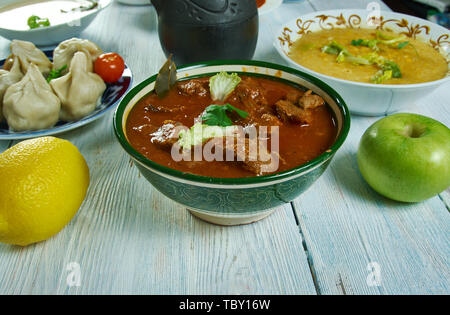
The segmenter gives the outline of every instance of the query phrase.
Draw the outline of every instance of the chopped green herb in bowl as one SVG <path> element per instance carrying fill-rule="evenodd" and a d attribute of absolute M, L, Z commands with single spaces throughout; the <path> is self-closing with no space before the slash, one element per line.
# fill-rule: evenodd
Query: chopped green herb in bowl
<path fill-rule="evenodd" d="M 28 18 L 27 23 L 30 28 L 30 29 L 34 29 L 43 27 L 47 27 L 51 26 L 50 22 L 48 18 L 42 18 L 38 16 L 34 15 L 33 15 Z"/>

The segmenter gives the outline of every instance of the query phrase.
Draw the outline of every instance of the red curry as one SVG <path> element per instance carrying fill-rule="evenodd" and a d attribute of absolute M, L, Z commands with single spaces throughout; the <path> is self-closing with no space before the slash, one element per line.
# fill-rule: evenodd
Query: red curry
<path fill-rule="evenodd" d="M 285 171 L 303 164 L 315 158 L 327 150 L 334 142 L 337 131 L 332 113 L 321 97 L 280 81 L 250 76 L 241 76 L 242 80 L 225 102 L 248 113 L 247 118 L 235 117 L 234 124 L 244 126 L 279 126 L 279 148 L 280 164 L 277 172 Z M 144 156 L 161 165 L 184 172 L 204 176 L 226 178 L 251 177 L 265 174 L 244 162 L 234 161 L 185 161 L 175 162 L 172 158 L 170 148 L 163 146 L 155 140 L 155 133 L 169 123 L 175 122 L 191 128 L 195 121 L 207 107 L 218 102 L 212 101 L 209 89 L 209 77 L 204 78 L 178 81 L 165 97 L 160 98 L 153 92 L 142 98 L 134 107 L 127 118 L 126 129 L 127 138 L 133 147 Z"/>

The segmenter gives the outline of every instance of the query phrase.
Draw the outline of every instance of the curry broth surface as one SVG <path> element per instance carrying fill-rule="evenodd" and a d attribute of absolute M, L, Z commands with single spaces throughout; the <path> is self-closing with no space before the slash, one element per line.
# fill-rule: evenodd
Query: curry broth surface
<path fill-rule="evenodd" d="M 379 69 L 374 65 L 356 65 L 349 62 L 336 63 L 336 55 L 327 54 L 321 51 L 322 47 L 328 44 L 333 40 L 347 48 L 352 55 L 366 55 L 374 51 L 371 48 L 351 45 L 351 40 L 366 39 L 376 39 L 376 30 L 362 29 L 341 28 L 331 30 L 323 30 L 306 34 L 297 40 L 293 45 L 289 53 L 289 57 L 296 62 L 305 67 L 312 70 L 329 76 L 352 81 L 367 83 L 371 83 L 371 79 Z M 447 75 L 448 69 L 447 61 L 442 55 L 428 44 L 420 40 L 407 38 L 409 44 L 400 50 L 396 48 L 381 44 L 378 45 L 381 50 L 378 54 L 397 63 L 402 73 L 402 78 L 393 78 L 382 83 L 384 84 L 411 84 L 420 83 L 438 80 L 443 78 Z M 384 32 L 394 37 L 400 36 L 400 34 Z"/>
<path fill-rule="evenodd" d="M 224 178 L 255 177 L 255 174 L 241 167 L 240 162 L 220 161 L 184 161 L 176 162 L 171 158 L 170 150 L 164 149 L 151 142 L 151 134 L 164 124 L 164 120 L 173 120 L 179 122 L 188 127 L 193 125 L 195 120 L 209 105 L 218 103 L 212 101 L 210 95 L 205 97 L 181 95 L 176 88 L 172 88 L 166 97 L 161 99 L 153 92 L 142 98 L 132 109 L 127 119 L 126 128 L 127 136 L 132 146 L 139 152 L 151 160 L 161 165 L 183 172 L 204 176 Z M 334 143 L 337 132 L 333 117 L 327 105 L 315 109 L 313 113 L 313 122 L 309 125 L 302 125 L 291 123 L 284 123 L 280 128 L 280 156 L 285 160 L 287 164 L 280 164 L 279 172 L 288 170 L 303 164 L 315 158 L 328 149 Z M 284 97 L 287 93 L 295 88 L 289 85 L 268 79 L 258 78 L 265 91 L 269 104 L 273 104 Z M 153 112 L 148 110 L 149 103 L 154 107 L 162 106 L 173 109 L 175 113 Z M 231 97 L 225 101 L 240 109 L 245 110 L 240 102 L 233 101 Z M 243 121 L 236 121 L 234 124 L 245 125 Z"/>

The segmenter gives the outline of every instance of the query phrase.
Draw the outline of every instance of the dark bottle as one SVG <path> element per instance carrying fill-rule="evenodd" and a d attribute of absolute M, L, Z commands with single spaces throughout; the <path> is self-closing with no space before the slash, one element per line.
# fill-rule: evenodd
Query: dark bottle
<path fill-rule="evenodd" d="M 166 56 L 172 54 L 177 65 L 202 61 L 226 59 L 252 59 L 256 47 L 258 35 L 258 12 L 255 0 L 151 0 L 158 14 L 158 28 L 161 45 Z"/>

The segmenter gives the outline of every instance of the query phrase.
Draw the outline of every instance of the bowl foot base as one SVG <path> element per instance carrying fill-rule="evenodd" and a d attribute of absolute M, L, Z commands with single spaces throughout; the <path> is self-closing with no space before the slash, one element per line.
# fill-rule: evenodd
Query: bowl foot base
<path fill-rule="evenodd" d="M 206 222 L 218 225 L 227 226 L 241 225 L 250 224 L 263 219 L 267 217 L 273 213 L 277 208 L 271 209 L 253 214 L 245 215 L 231 214 L 233 215 L 219 214 L 213 214 L 199 210 L 188 209 L 189 212 L 194 216 Z"/>

